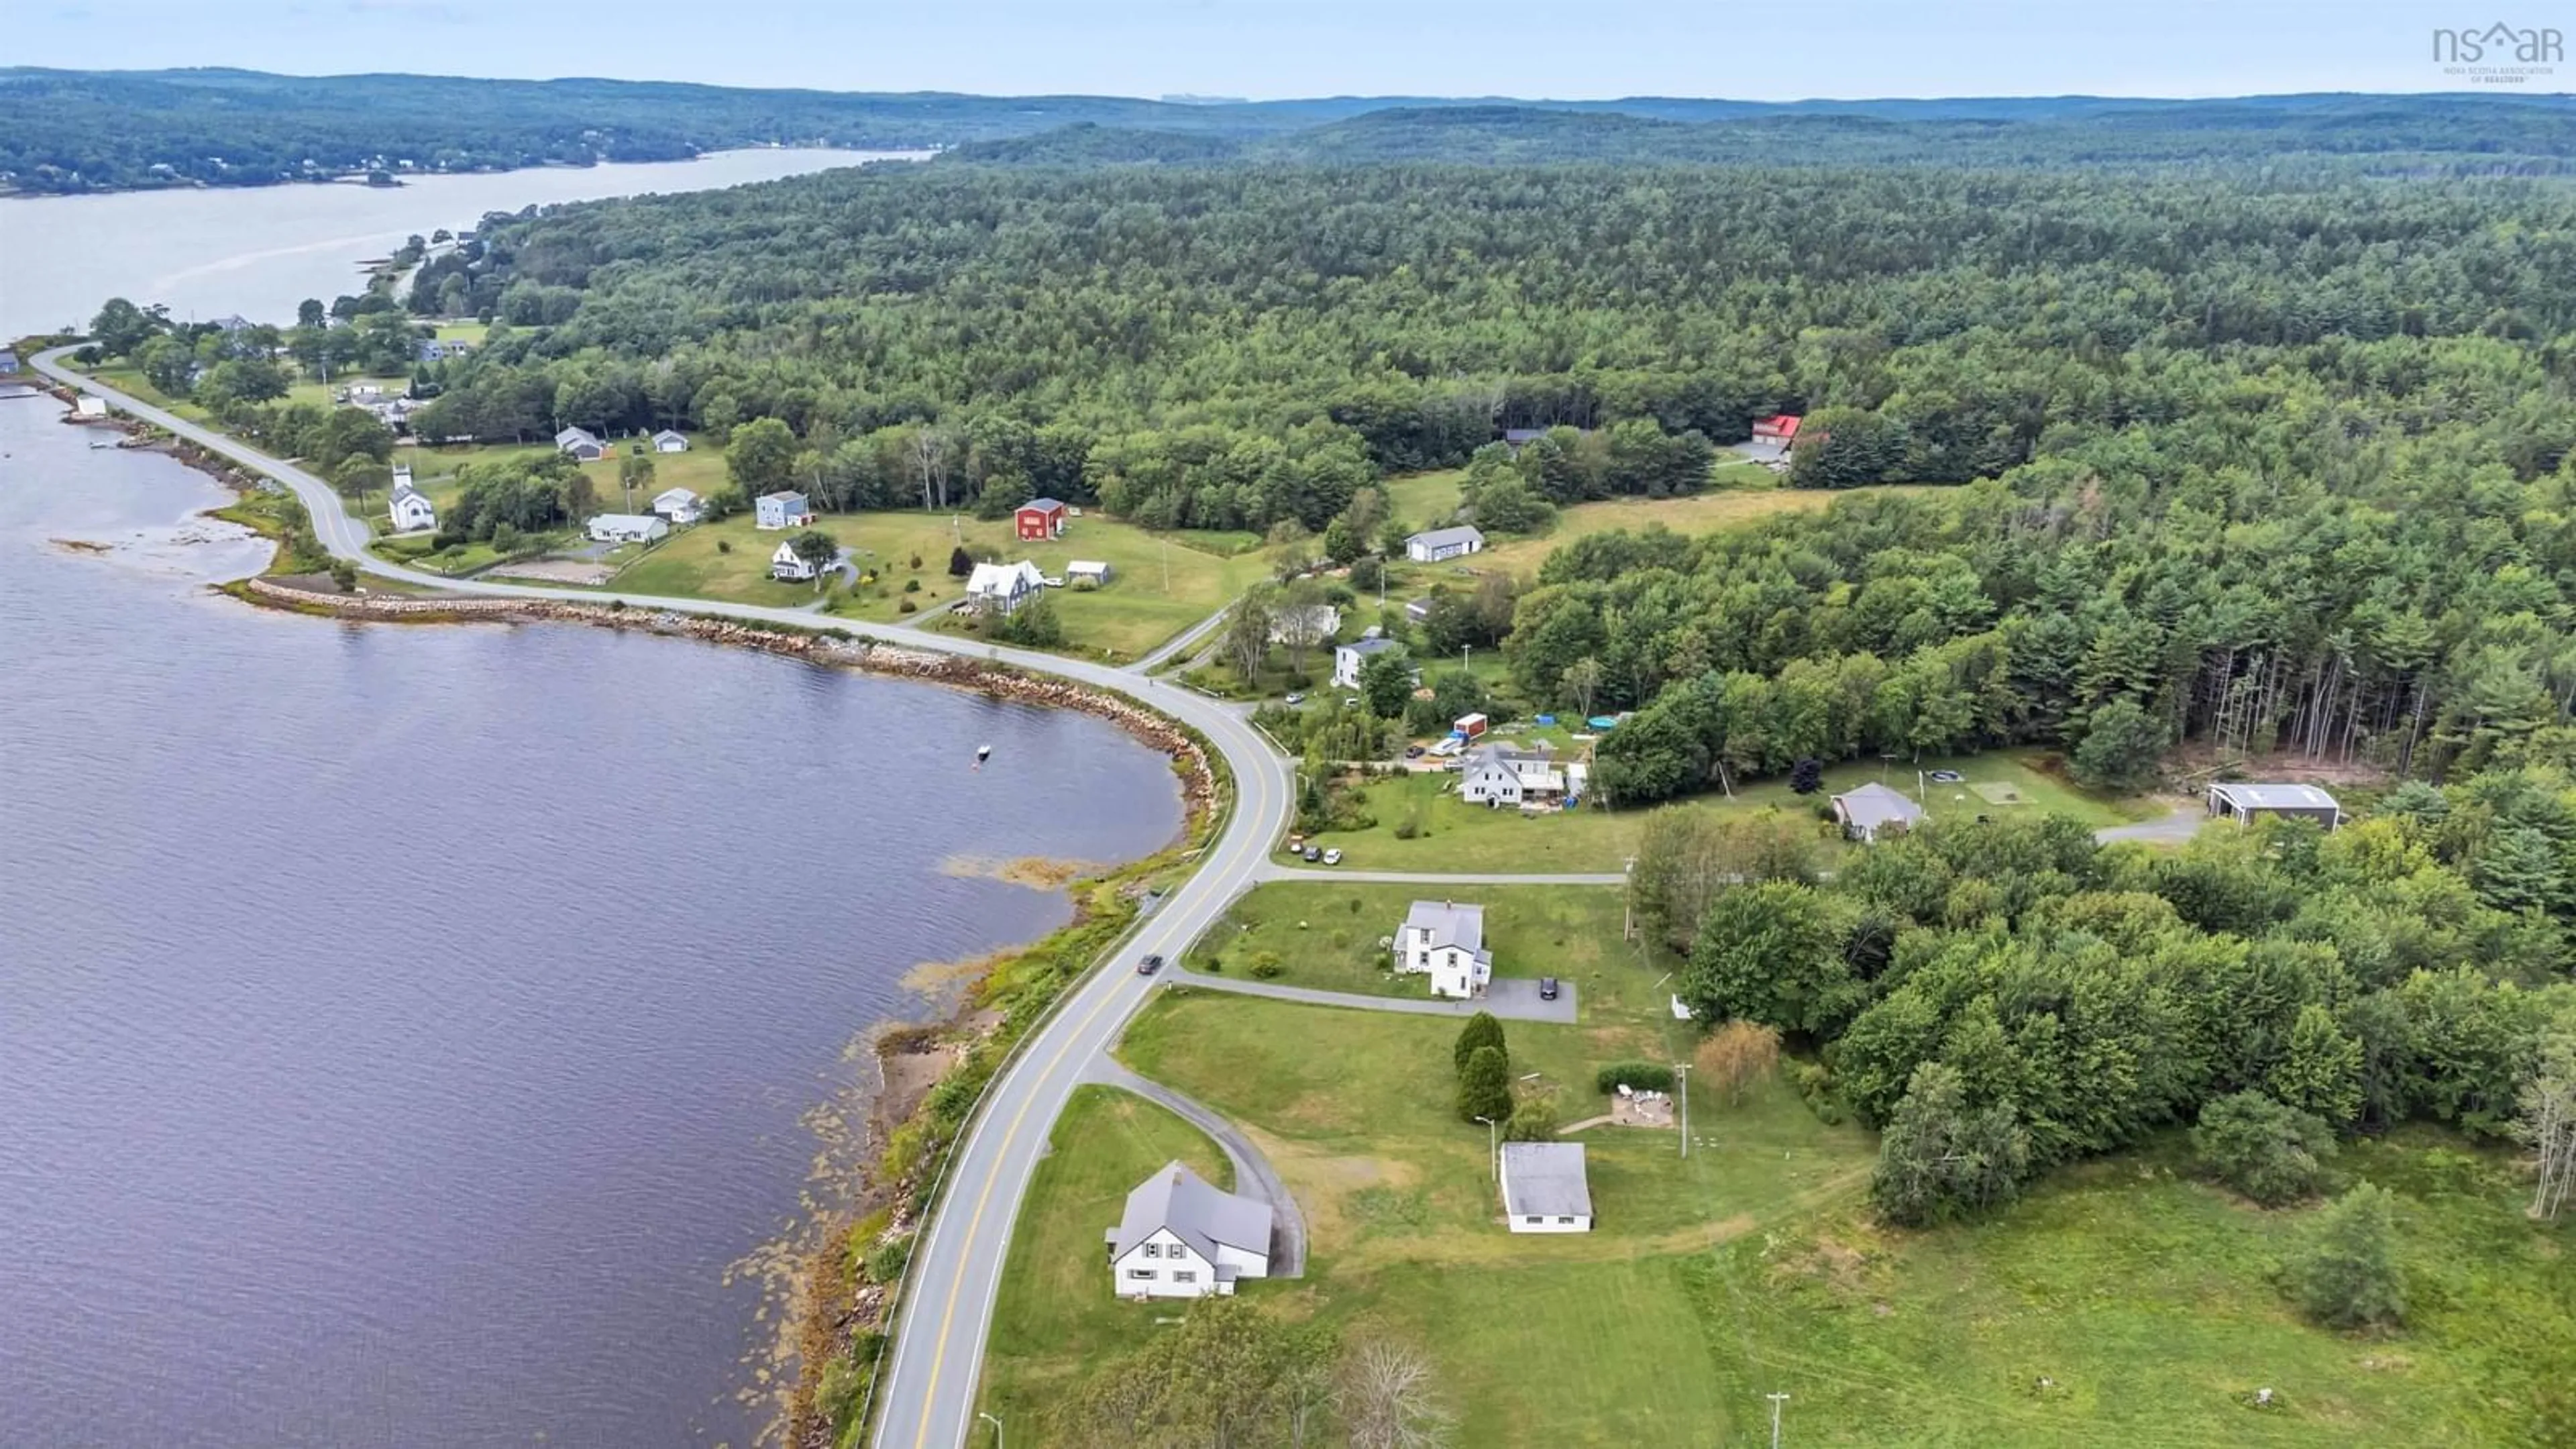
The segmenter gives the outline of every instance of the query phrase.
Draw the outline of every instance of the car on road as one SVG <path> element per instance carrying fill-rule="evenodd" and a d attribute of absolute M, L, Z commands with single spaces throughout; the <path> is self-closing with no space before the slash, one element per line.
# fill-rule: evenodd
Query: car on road
<path fill-rule="evenodd" d="M 1302 858 L 1309 863 L 1319 862 L 1323 856 L 1321 848 L 1310 844 L 1303 849 Z"/>
<path fill-rule="evenodd" d="M 1302 693 L 1292 692 L 1284 696 L 1284 703 L 1290 706 L 1301 705 L 1304 701 L 1305 697 Z"/>
<path fill-rule="evenodd" d="M 1539 997 L 1545 1001 L 1553 1001 L 1559 999 L 1560 989 L 1558 978 L 1550 976 L 1541 978 L 1539 985 Z"/>
<path fill-rule="evenodd" d="M 1137 971 L 1139 975 L 1152 975 L 1159 971 L 1164 963 L 1164 957 L 1158 953 L 1149 953 L 1138 962 Z"/>
<path fill-rule="evenodd" d="M 1339 848 L 1325 850 L 1322 859 L 1322 863 L 1329 866 L 1338 865 L 1342 859 L 1342 853 Z"/>
<path fill-rule="evenodd" d="M 1424 747 L 1419 745 L 1409 745 L 1405 748 L 1404 755 L 1406 759 L 1419 759 L 1426 753 Z"/>

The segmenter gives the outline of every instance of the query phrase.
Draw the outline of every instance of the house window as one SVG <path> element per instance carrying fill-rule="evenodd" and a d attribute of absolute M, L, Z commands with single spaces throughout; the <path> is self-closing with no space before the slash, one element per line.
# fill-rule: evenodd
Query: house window
<path fill-rule="evenodd" d="M 1148 1242 L 1142 1246 L 1142 1256 L 1148 1258 L 1157 1258 L 1161 1256 L 1159 1244 Z"/>
<path fill-rule="evenodd" d="M 1530 1225 L 1542 1225 L 1544 1222 L 1544 1217 L 1536 1215 L 1532 1215 L 1525 1218 L 1525 1224 Z"/>
<path fill-rule="evenodd" d="M 1157 1276 L 1155 1270 L 1144 1268 L 1129 1269 L 1128 1276 L 1131 1280 L 1153 1281 Z"/>
<path fill-rule="evenodd" d="M 1175 1283 L 1195 1283 L 1198 1279 L 1195 1271 L 1184 1271 L 1175 1271 L 1172 1276 Z"/>
<path fill-rule="evenodd" d="M 1571 1226 L 1575 1224 L 1576 1220 L 1573 1216 L 1560 1216 L 1557 1220 L 1558 1224 L 1563 1225 Z"/>

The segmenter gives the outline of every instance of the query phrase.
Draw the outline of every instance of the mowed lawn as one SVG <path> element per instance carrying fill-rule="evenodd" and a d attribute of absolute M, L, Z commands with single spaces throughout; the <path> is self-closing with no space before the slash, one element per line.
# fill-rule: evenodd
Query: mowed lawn
<path fill-rule="evenodd" d="M 1374 995 L 1428 998 L 1427 977 L 1395 974 L 1385 939 L 1395 935 L 1413 900 L 1442 899 L 1485 906 L 1485 938 L 1497 977 L 1530 978 L 1553 976 L 1574 984 L 1585 1022 L 1654 1024 L 1669 1017 L 1636 945 L 1623 939 L 1624 887 L 1464 886 L 1290 881 L 1264 883 L 1240 898 L 1183 959 L 1189 969 L 1246 977 L 1264 952 L 1278 960 L 1281 984 Z"/>
<path fill-rule="evenodd" d="M 1867 1134 L 1822 1126 L 1784 1085 L 1759 1086 L 1740 1107 L 1694 1093 L 1694 1151 L 1684 1158 L 1675 1132 L 1600 1128 L 1583 1132 L 1598 1228 L 1593 1234 L 1520 1236 L 1501 1226 L 1484 1127 L 1458 1121 L 1452 1108 L 1455 1020 L 1331 1009 L 1197 992 L 1159 999 L 1129 1029 L 1122 1055 L 1139 1070 L 1197 1096 L 1257 1136 L 1309 1221 L 1312 1262 L 1302 1285 L 1257 1285 L 1352 1331 L 1383 1331 L 1424 1348 L 1439 1363 L 1441 1392 L 1461 1418 L 1454 1443 L 1551 1446 L 1723 1441 L 1761 1407 L 1727 1404 L 1697 1328 L 1684 1266 L 1712 1248 L 1813 1209 L 1853 1201 L 1866 1174 Z M 1537 1073 L 1569 1123 L 1605 1110 L 1591 1078 L 1600 1064 L 1657 1051 L 1655 1027 L 1506 1025 L 1515 1075 Z"/>
<path fill-rule="evenodd" d="M 1043 1410 L 1099 1370 L 1104 1361 L 1139 1338 L 1162 1309 L 1119 1301 L 1112 1294 L 1102 1234 L 1120 1221 L 1127 1193 L 1168 1161 L 1179 1159 L 1219 1188 L 1232 1188 L 1230 1165 L 1202 1133 L 1158 1106 L 1113 1087 L 1078 1087 L 1050 1137 L 1050 1150 L 1034 1175 L 1010 1248 L 996 1310 L 982 1389 L 983 1408 L 1010 1423 L 1034 1423 Z"/>
<path fill-rule="evenodd" d="M 1648 811 L 1583 809 L 1525 817 L 1517 809 L 1469 804 L 1456 796 L 1456 773 L 1440 772 L 1367 781 L 1360 786 L 1376 823 L 1366 830 L 1322 832 L 1310 839 L 1344 852 L 1344 868 L 1470 873 L 1610 872 L 1625 869 Z M 2156 817 L 2166 806 L 2151 797 L 2118 797 L 2085 790 L 2063 777 L 2052 757 L 2032 749 L 2009 749 L 1968 756 L 1928 757 L 1920 763 L 1847 762 L 1826 769 L 1824 790 L 1799 797 L 1782 778 L 1740 784 L 1731 800 L 1721 793 L 1654 808 L 1711 810 L 1740 816 L 1775 809 L 1815 824 L 1820 840 L 1839 850 L 1839 836 L 1821 814 L 1829 795 L 1882 779 L 1911 796 L 1920 788 L 1932 820 L 2033 813 L 2064 813 L 2095 829 Z M 1954 785 L 1929 781 L 1934 770 L 1953 770 L 1965 778 Z"/>
<path fill-rule="evenodd" d="M 1534 576 L 1547 556 L 1558 548 L 1587 535 L 1618 530 L 1638 531 L 1656 523 L 1680 535 L 1695 536 L 1760 521 L 1786 513 L 1821 512 L 1837 498 L 1863 492 L 1924 492 L 1928 489 L 1897 486 L 1848 490 L 1787 489 L 1776 486 L 1766 469 L 1719 469 L 1727 479 L 1747 473 L 1754 481 L 1679 498 L 1656 500 L 1634 498 L 1585 503 L 1561 510 L 1552 529 L 1538 536 L 1498 538 L 1479 558 L 1478 567 Z"/>

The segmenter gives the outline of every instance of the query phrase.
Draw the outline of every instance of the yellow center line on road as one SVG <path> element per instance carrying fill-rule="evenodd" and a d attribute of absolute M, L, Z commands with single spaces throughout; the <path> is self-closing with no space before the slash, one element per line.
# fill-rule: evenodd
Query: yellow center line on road
<path fill-rule="evenodd" d="M 1077 1040 L 1085 1039 L 1102 1012 L 1120 999 L 1115 985 L 1107 988 L 1039 1069 L 1032 1087 L 1007 1125 L 997 1151 L 1005 1162 L 1025 1123 L 1039 1086 L 1062 1065 L 1065 1057 Z M 944 1374 L 945 1356 L 963 1285 L 952 1280 L 935 1343 L 914 1448 L 925 1449 L 929 1445 L 932 1414 Z M 998 1175 L 989 1173 L 977 1198 L 965 1233 L 964 1248 L 969 1253 L 979 1236 Z M 1219 865 L 1230 868 L 1244 852 L 1244 842 L 1250 839 L 1250 832 L 1233 844 L 1225 862 L 1211 862 L 1209 868 L 1222 876 Z M 1265 768 L 1258 787 L 1261 798 L 1266 799 L 1271 782 Z"/>

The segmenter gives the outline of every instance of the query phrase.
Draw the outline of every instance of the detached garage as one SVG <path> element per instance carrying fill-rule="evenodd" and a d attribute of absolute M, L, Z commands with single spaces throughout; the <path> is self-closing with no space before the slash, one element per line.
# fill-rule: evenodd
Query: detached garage
<path fill-rule="evenodd" d="M 2209 786 L 2206 811 L 2212 817 L 2233 819 L 2241 826 L 2262 815 L 2311 820 L 2330 832 L 2339 824 L 2341 816 L 2338 803 L 2328 792 L 2312 785 L 2281 783 L 2222 783 Z"/>

